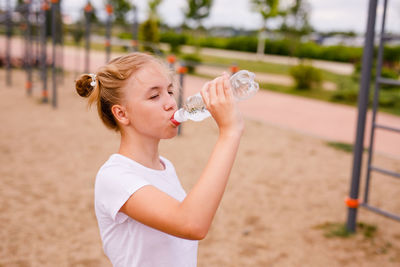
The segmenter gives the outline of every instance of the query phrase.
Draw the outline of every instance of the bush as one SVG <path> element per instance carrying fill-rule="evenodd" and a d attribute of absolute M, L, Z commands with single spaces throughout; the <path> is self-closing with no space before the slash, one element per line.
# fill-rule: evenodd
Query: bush
<path fill-rule="evenodd" d="M 155 20 L 150 18 L 141 24 L 139 30 L 139 34 L 140 38 L 144 43 L 144 47 L 143 45 L 144 50 L 149 51 L 154 53 L 155 51 L 154 44 L 158 44 L 159 42 L 159 33 L 158 22 Z"/>
<path fill-rule="evenodd" d="M 398 72 L 392 68 L 385 67 L 383 66 L 381 70 L 381 76 L 384 78 L 392 79 L 397 80 L 399 76 Z M 352 77 L 355 82 L 359 82 L 360 81 L 361 73 L 361 62 L 357 62 L 354 66 L 355 66 L 354 71 L 352 75 Z M 376 76 L 376 65 L 374 64 L 371 71 L 371 81 L 372 85 L 375 80 Z M 398 88 L 398 86 L 388 85 L 381 84 L 381 88 L 384 89 L 389 89 Z"/>
<path fill-rule="evenodd" d="M 201 62 L 201 61 L 200 57 L 196 54 L 187 54 L 182 57 L 182 61 L 183 59 L 188 70 L 188 73 L 194 73 L 195 71 L 196 66 L 200 64 Z"/>
<path fill-rule="evenodd" d="M 171 53 L 179 53 L 179 47 L 187 43 L 188 37 L 187 35 L 175 33 L 176 32 L 168 31 L 170 32 L 166 32 L 160 35 L 160 41 L 166 43 L 168 43 L 170 46 Z"/>
<path fill-rule="evenodd" d="M 256 37 L 238 36 L 240 37 L 233 37 L 228 39 L 225 46 L 225 49 L 242 51 L 255 52 L 257 51 L 257 42 L 258 42 Z"/>
<path fill-rule="evenodd" d="M 131 40 L 132 38 L 132 33 L 124 32 L 118 33 L 118 38 L 123 39 Z"/>
<path fill-rule="evenodd" d="M 315 88 L 321 85 L 322 79 L 322 75 L 320 70 L 309 65 L 300 64 L 296 66 L 295 66 L 290 69 L 290 73 L 293 78 L 294 78 L 295 82 L 295 88 L 298 89 L 305 90 Z"/>
<path fill-rule="evenodd" d="M 339 90 L 334 92 L 331 98 L 332 101 L 337 102 L 356 103 L 358 99 L 358 90 L 356 89 L 347 89 L 342 90 Z"/>

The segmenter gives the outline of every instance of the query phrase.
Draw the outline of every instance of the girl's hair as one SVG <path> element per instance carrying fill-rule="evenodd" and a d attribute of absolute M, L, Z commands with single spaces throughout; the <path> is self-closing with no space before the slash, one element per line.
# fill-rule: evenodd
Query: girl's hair
<path fill-rule="evenodd" d="M 99 116 L 103 122 L 107 127 L 116 131 L 120 130 L 111 110 L 112 106 L 116 104 L 121 104 L 124 95 L 121 89 L 126 83 L 127 79 L 145 65 L 151 62 L 159 63 L 160 65 L 165 66 L 168 71 L 167 65 L 160 60 L 148 54 L 136 52 L 124 56 L 118 57 L 112 60 L 107 64 L 99 69 L 95 77 L 95 86 L 90 85 L 93 81 L 93 74 L 82 74 L 75 82 L 76 90 L 79 95 L 83 97 L 88 97 L 88 106 L 90 106 L 94 103 L 96 103 Z M 169 73 L 172 79 L 172 72 Z"/>

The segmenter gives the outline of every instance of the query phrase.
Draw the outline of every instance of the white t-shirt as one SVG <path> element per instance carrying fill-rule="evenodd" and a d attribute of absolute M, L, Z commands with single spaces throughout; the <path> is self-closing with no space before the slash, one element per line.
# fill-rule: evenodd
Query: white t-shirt
<path fill-rule="evenodd" d="M 193 267 L 197 265 L 197 254 L 198 242 L 184 239 L 173 236 L 144 225 L 119 211 L 130 196 L 143 186 L 151 185 L 180 201 L 185 198 L 186 194 L 179 181 L 172 163 L 160 156 L 160 160 L 165 166 L 165 170 L 156 170 L 148 168 L 120 154 L 113 154 L 100 169 L 96 176 L 95 189 L 95 209 L 104 251 L 112 263 L 114 267 L 172 267 Z"/>

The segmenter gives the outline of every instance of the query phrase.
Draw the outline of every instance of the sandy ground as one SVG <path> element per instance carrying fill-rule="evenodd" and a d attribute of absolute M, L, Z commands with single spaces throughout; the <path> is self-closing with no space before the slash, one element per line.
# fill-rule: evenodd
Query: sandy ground
<path fill-rule="evenodd" d="M 327 238 L 318 226 L 327 223 L 341 223 L 345 221 L 347 212 L 343 201 L 348 191 L 352 160 L 352 155 L 329 147 L 323 140 L 260 121 L 246 119 L 246 129 L 227 189 L 208 236 L 200 243 L 198 261 L 200 267 L 207 266 L 400 266 L 400 224 L 360 208 L 358 220 L 378 227 L 374 238 L 366 238 L 360 233 L 350 238 Z M 0 266 L 111 266 L 103 253 L 93 206 L 93 187 L 96 172 L 101 165 L 118 147 L 118 136 L 102 125 L 94 109 L 87 111 L 86 102 L 75 93 L 71 75 L 65 78 L 64 86 L 59 91 L 59 106 L 54 110 L 50 105 L 40 104 L 38 91 L 30 98 L 23 92 L 25 75 L 15 74 L 13 88 L 4 87 L 4 72 L 0 70 L 0 123 Z M 207 160 L 217 136 L 217 129 L 212 119 L 198 123 L 185 122 L 182 136 L 161 143 L 161 154 L 173 162 L 184 187 L 188 192 L 199 176 Z M 373 174 L 370 203 L 400 214 L 400 182 L 389 177 Z M 376 154 L 375 163 L 400 173 L 400 161 Z"/>

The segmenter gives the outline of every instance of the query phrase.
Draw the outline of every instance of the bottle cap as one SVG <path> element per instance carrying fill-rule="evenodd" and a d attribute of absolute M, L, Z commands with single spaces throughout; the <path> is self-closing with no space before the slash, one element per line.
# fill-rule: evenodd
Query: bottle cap
<path fill-rule="evenodd" d="M 172 119 L 170 119 L 173 124 L 177 126 L 179 126 L 181 123 L 175 120 L 174 117 L 174 115 L 177 113 L 173 113 L 175 114 L 170 118 Z"/>

